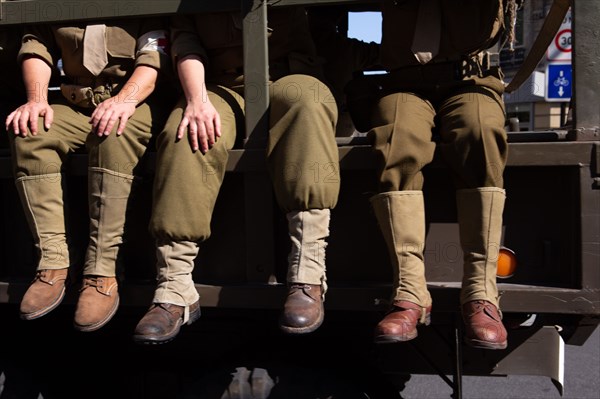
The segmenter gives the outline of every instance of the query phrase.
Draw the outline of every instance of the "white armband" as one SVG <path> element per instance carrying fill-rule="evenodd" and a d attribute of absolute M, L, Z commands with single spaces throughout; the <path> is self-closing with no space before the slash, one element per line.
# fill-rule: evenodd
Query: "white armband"
<path fill-rule="evenodd" d="M 167 54 L 168 42 L 165 30 L 154 30 L 146 33 L 140 37 L 137 41 L 137 52 L 152 51 L 157 51 L 163 54 Z"/>

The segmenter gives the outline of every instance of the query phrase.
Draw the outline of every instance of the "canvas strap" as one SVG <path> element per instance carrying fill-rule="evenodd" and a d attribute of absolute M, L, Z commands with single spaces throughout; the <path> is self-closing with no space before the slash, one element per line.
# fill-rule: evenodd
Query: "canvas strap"
<path fill-rule="evenodd" d="M 439 52 L 441 28 L 441 13 L 439 0 L 421 0 L 419 4 L 419 8 L 417 17 L 416 26 L 411 49 L 417 59 L 421 64 L 425 64 L 432 60 Z"/>
<path fill-rule="evenodd" d="M 554 0 L 554 1 L 541 29 L 524 62 L 511 81 L 504 90 L 509 93 L 519 88 L 524 81 L 528 78 L 537 66 L 537 65 L 544 55 L 547 49 L 560 27 L 567 13 L 570 6 L 570 0 Z"/>

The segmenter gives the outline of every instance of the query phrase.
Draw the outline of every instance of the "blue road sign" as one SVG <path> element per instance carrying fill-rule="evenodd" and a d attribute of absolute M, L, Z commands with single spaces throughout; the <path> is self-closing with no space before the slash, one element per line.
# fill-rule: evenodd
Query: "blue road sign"
<path fill-rule="evenodd" d="M 572 65 L 570 64 L 548 64 L 546 68 L 546 91 L 545 100 L 551 102 L 559 102 L 570 101 L 572 93 Z"/>

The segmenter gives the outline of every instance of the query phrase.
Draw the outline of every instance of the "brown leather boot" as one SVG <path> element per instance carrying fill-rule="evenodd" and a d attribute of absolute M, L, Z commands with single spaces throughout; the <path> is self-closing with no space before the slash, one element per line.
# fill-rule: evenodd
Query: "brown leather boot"
<path fill-rule="evenodd" d="M 68 273 L 68 267 L 61 269 L 49 269 L 37 271 L 36 276 L 34 280 L 24 295 L 20 305 L 20 317 L 24 320 L 32 320 L 45 315 L 57 307 L 63 299 L 65 294 L 65 286 Z"/>
<path fill-rule="evenodd" d="M 302 284 L 291 284 L 285 304 L 279 321 L 279 325 L 282 331 L 291 334 L 300 334 L 313 332 L 322 324 L 324 317 L 323 294 L 323 290 L 320 285 Z"/>
<path fill-rule="evenodd" d="M 465 339 L 466 343 L 475 348 L 490 349 L 505 349 L 507 346 L 507 332 L 501 320 L 501 316 L 496 306 L 489 301 L 481 300 L 476 300 L 465 303 L 462 307 L 462 313 L 465 326 Z"/>
<path fill-rule="evenodd" d="M 185 311 L 185 307 L 177 305 L 165 303 L 154 303 L 136 326 L 133 338 L 136 343 L 147 344 L 161 344 L 166 343 L 174 339 L 178 334 L 182 325 L 185 323 L 190 324 L 199 319 L 201 312 L 199 301 L 197 301 L 189 306 L 189 315 L 186 319 Z"/>
<path fill-rule="evenodd" d="M 394 301 L 392 309 L 386 315 L 376 326 L 374 339 L 375 343 L 393 343 L 409 341 L 417 337 L 418 333 L 417 328 L 418 325 L 430 325 L 431 306 L 424 308 L 412 302 L 401 300 L 403 301 Z"/>
<path fill-rule="evenodd" d="M 107 324 L 117 311 L 119 304 L 118 284 L 115 277 L 91 276 L 84 276 L 76 309 L 74 319 L 74 327 L 78 330 L 84 332 L 89 332 L 97 330 Z"/>

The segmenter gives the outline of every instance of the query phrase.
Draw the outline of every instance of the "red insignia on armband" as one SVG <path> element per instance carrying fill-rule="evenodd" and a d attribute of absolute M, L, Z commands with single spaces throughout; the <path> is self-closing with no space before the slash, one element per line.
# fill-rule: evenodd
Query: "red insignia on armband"
<path fill-rule="evenodd" d="M 169 42 L 166 35 L 166 31 L 162 30 L 157 30 L 148 32 L 141 36 L 137 41 L 137 51 L 157 51 L 163 54 L 167 54 L 168 52 Z"/>

